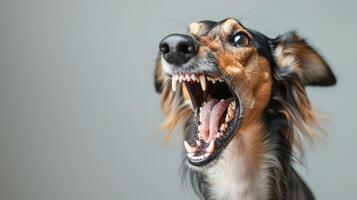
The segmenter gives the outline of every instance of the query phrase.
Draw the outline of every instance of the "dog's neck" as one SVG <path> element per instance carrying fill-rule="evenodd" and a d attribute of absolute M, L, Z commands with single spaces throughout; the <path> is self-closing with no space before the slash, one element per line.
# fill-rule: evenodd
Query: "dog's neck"
<path fill-rule="evenodd" d="M 271 177 L 269 176 L 272 165 L 277 164 L 275 156 L 270 150 L 269 144 L 264 144 L 263 134 L 262 131 L 264 130 L 263 125 L 258 123 L 241 130 L 225 149 L 220 159 L 212 166 L 204 170 L 204 175 L 206 178 L 208 184 L 207 188 L 210 198 L 215 199 L 225 199 L 229 200 L 238 199 L 250 199 L 263 200 L 269 198 L 270 188 L 269 182 Z"/>

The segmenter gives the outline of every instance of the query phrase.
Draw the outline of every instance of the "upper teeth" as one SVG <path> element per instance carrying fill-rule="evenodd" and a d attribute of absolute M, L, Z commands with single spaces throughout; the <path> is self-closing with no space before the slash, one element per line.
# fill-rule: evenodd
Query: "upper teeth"
<path fill-rule="evenodd" d="M 177 76 L 173 76 L 175 77 L 172 77 L 172 82 L 171 80 L 172 84 L 172 90 L 175 91 L 176 91 L 177 85 Z"/>
<path fill-rule="evenodd" d="M 213 83 L 218 82 L 216 81 L 220 82 L 224 82 L 223 81 L 221 78 L 217 77 L 211 77 L 207 76 L 207 80 L 212 82 Z"/>
<path fill-rule="evenodd" d="M 200 75 L 199 78 L 201 85 L 202 90 L 205 91 L 207 86 L 206 85 L 206 77 L 204 75 Z"/>
<path fill-rule="evenodd" d="M 181 84 L 184 81 L 188 81 L 199 82 L 203 91 L 206 91 L 207 87 L 207 85 L 206 78 L 209 82 L 210 81 L 213 83 L 219 82 L 223 82 L 222 78 L 216 77 L 215 78 L 203 75 L 199 75 L 198 77 L 194 74 L 176 74 L 172 76 L 171 84 L 172 82 L 172 90 L 175 91 L 176 91 L 177 86 L 177 82 L 178 80 Z"/>

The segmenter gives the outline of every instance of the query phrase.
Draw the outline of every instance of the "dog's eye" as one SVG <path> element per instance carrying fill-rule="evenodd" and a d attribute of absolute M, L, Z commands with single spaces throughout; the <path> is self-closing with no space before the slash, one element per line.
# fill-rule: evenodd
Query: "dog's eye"
<path fill-rule="evenodd" d="M 246 33 L 242 32 L 238 32 L 234 34 L 231 39 L 231 44 L 232 42 L 233 46 L 242 47 L 248 46 L 250 41 L 249 42 L 249 37 Z"/>

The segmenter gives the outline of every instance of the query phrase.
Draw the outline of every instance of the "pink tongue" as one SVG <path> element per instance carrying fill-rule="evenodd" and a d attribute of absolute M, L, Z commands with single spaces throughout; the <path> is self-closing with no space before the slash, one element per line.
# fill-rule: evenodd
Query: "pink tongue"
<path fill-rule="evenodd" d="M 200 114 L 200 124 L 198 128 L 200 137 L 207 142 L 211 141 L 215 136 L 218 132 L 219 125 L 220 119 L 232 100 L 233 99 L 227 99 L 219 101 L 216 99 L 212 99 L 201 109 Z"/>

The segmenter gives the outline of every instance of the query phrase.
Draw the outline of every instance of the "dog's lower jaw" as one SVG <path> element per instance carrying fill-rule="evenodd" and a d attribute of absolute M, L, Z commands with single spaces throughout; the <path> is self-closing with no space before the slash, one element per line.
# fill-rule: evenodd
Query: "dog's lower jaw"
<path fill-rule="evenodd" d="M 240 131 L 239 132 L 222 153 L 221 157 L 219 159 L 213 166 L 206 169 L 203 172 L 206 178 L 208 185 L 207 192 L 210 199 L 225 199 L 229 200 L 240 199 L 262 200 L 269 199 L 271 187 L 270 180 L 270 170 L 275 167 L 279 167 L 279 164 L 274 153 L 270 151 L 271 147 L 264 143 L 262 132 L 264 129 L 262 124 L 258 123 Z"/>

